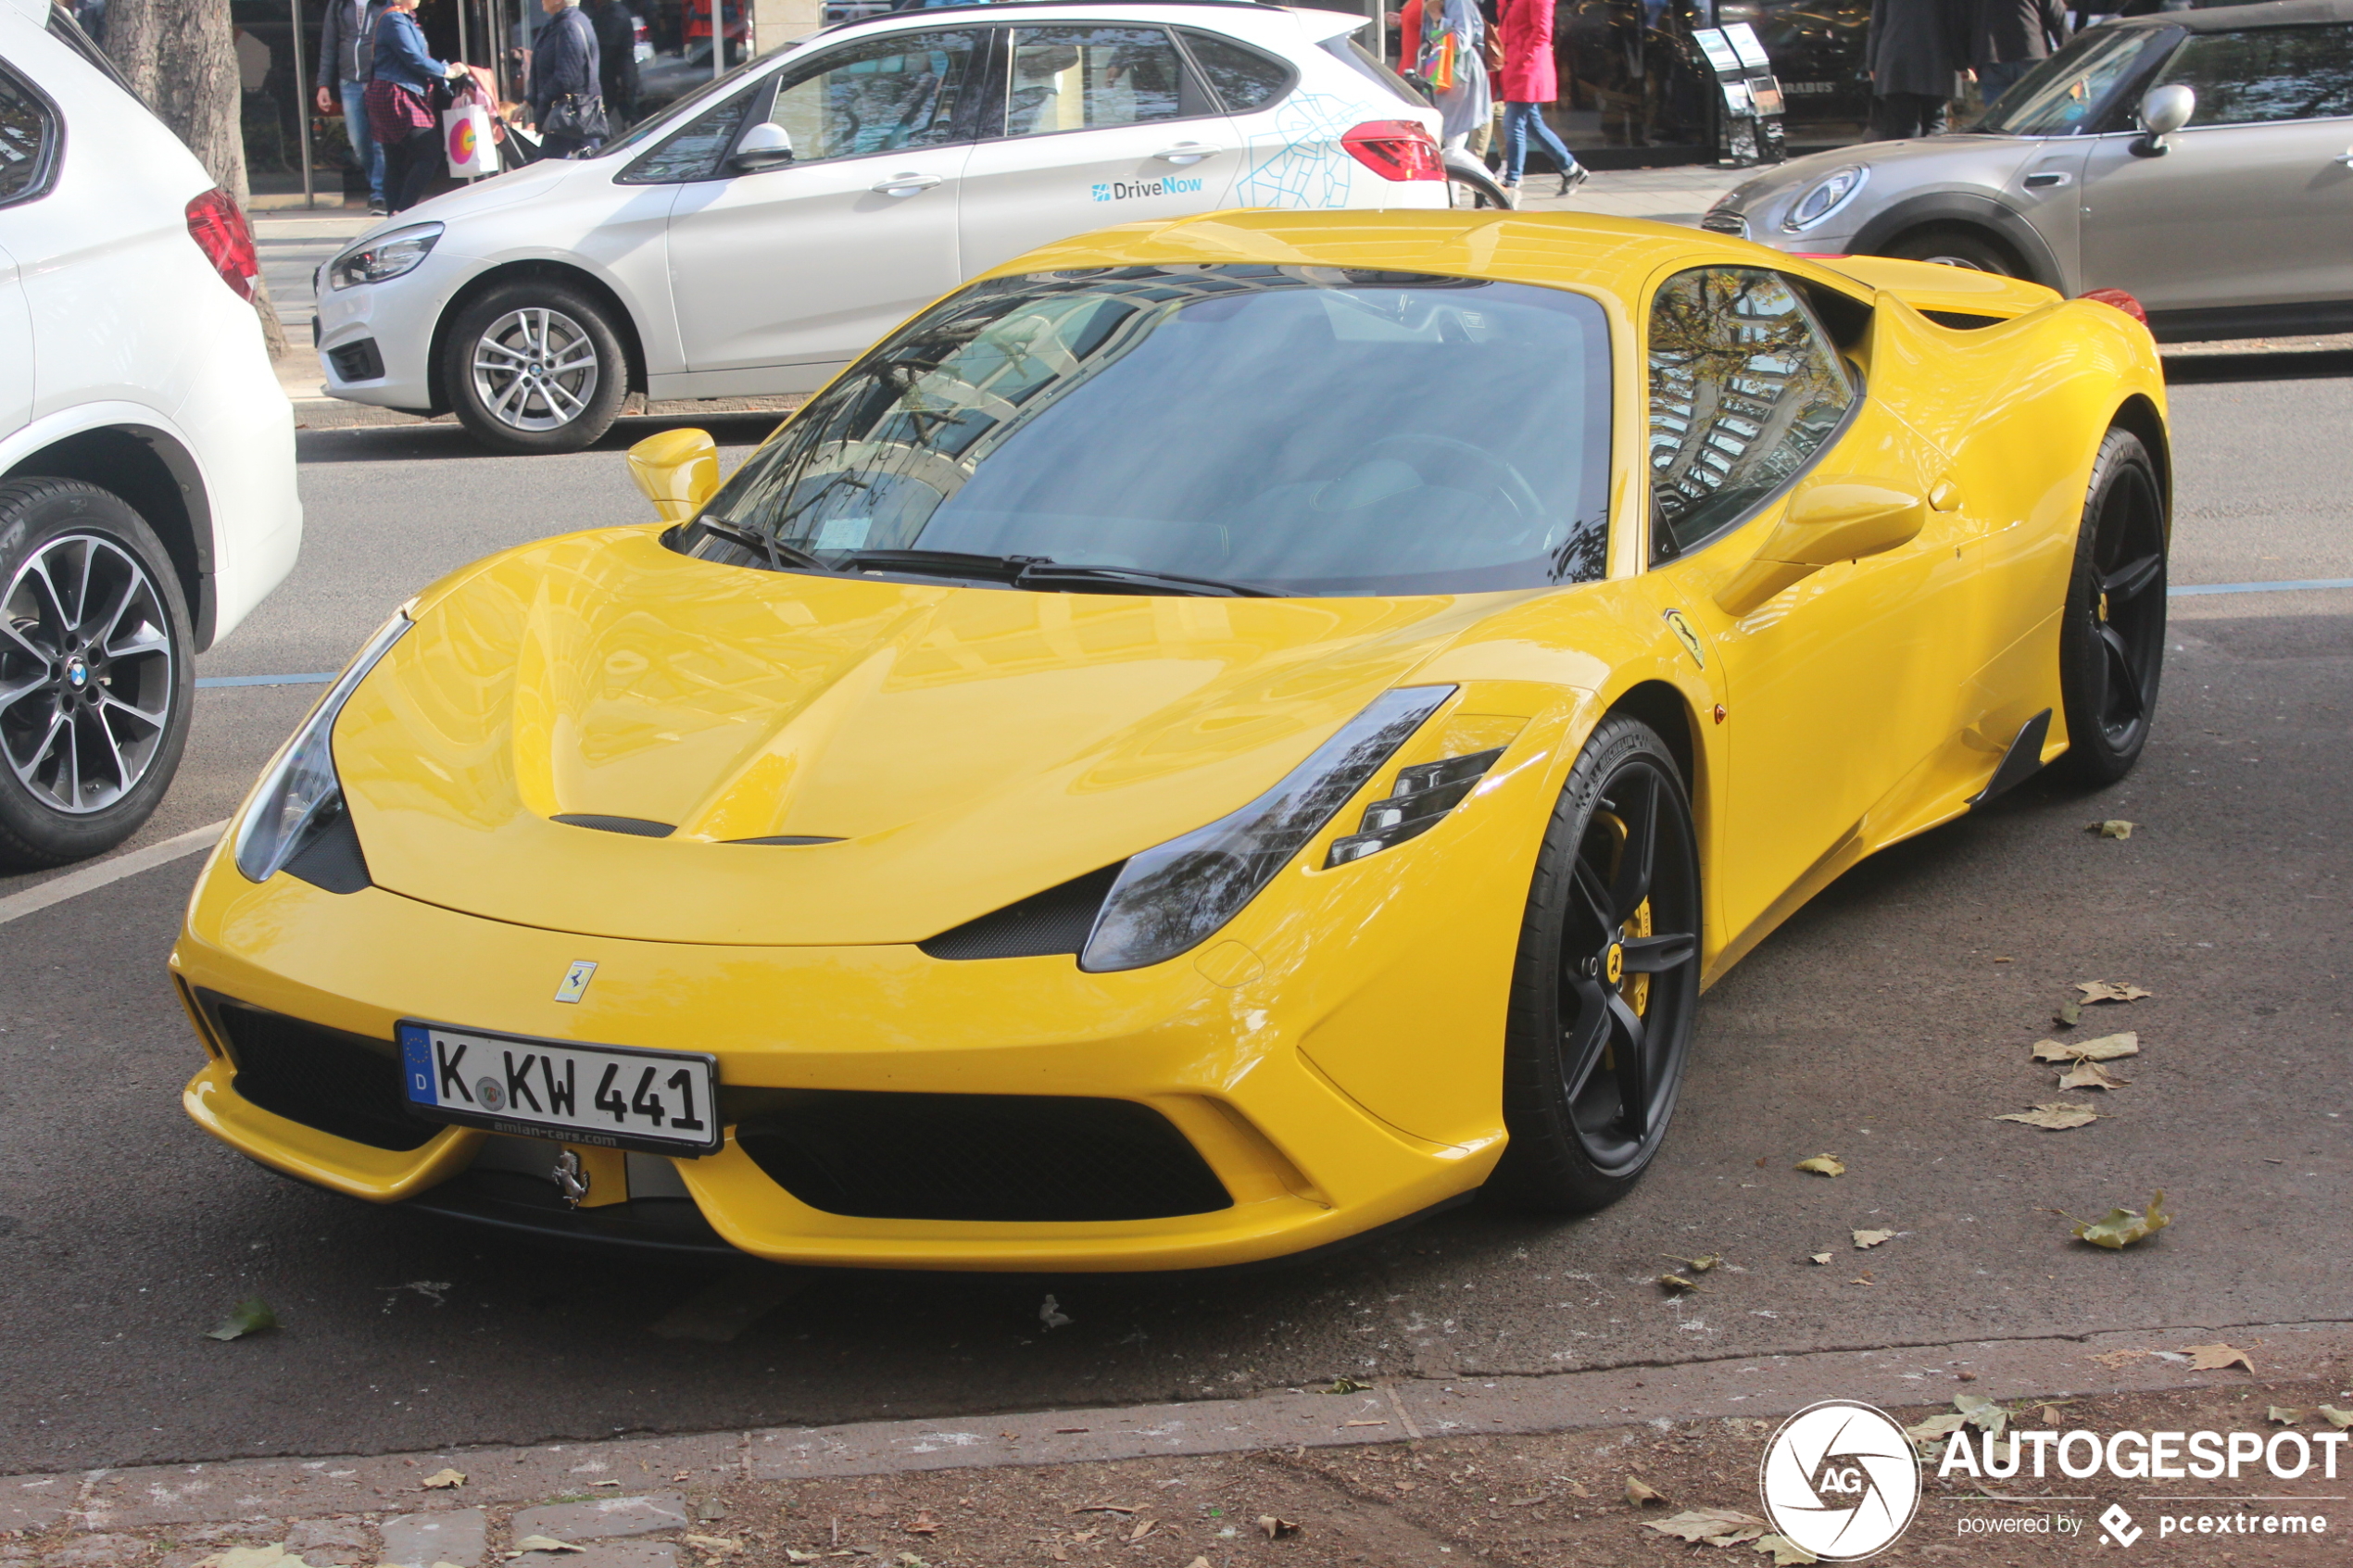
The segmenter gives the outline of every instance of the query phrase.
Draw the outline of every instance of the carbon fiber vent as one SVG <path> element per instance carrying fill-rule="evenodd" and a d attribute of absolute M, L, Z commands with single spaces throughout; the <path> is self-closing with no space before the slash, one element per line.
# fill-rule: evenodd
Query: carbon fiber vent
<path fill-rule="evenodd" d="M 554 815 L 551 820 L 567 825 L 623 834 L 665 839 L 676 831 L 674 825 L 624 816 L 566 813 Z"/>
<path fill-rule="evenodd" d="M 1121 862 L 1073 880 L 919 943 L 919 949 L 931 958 L 956 960 L 1076 954 L 1082 950 L 1104 900 L 1126 862 Z"/>

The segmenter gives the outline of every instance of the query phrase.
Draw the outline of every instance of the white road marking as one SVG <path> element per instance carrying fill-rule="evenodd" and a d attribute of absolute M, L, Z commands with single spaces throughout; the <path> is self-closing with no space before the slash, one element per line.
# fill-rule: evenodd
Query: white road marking
<path fill-rule="evenodd" d="M 2181 596 L 2226 594 L 2353 588 L 2353 578 L 2259 582 L 2229 583 L 2170 586 L 2168 596 Z"/>
<path fill-rule="evenodd" d="M 206 850 L 217 842 L 229 823 L 224 820 L 80 870 L 0 899 L 0 925 L 113 883 Z"/>

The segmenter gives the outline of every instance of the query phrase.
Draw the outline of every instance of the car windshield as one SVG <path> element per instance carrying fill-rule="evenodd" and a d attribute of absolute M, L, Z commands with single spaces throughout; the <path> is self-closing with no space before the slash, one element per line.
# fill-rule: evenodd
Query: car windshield
<path fill-rule="evenodd" d="M 2058 136 L 2089 132 L 2103 108 L 2154 40 L 2169 35 L 2159 29 L 2095 29 L 2081 34 L 2021 79 L 1980 118 L 1973 129 L 1982 132 L 2028 136 Z"/>
<path fill-rule="evenodd" d="M 1227 591 L 1302 596 L 1465 592 L 1592 580 L 1604 571 L 1609 440 L 1608 339 L 1604 312 L 1584 295 L 1504 282 L 1297 266 L 1168 264 L 984 279 L 933 307 L 860 359 L 754 455 L 673 543 L 700 558 L 799 570 L 906 571 L 1096 592 Z"/>

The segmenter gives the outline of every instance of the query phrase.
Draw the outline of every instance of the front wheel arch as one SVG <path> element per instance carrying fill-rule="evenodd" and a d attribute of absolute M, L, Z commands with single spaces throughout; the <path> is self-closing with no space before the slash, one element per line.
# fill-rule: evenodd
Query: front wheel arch
<path fill-rule="evenodd" d="M 428 358 L 428 388 L 434 415 L 447 413 L 455 407 L 453 392 L 444 382 L 443 368 L 446 348 L 453 323 L 477 298 L 504 284 L 525 280 L 558 283 L 583 290 L 607 309 L 623 350 L 627 391 L 646 395 L 649 383 L 640 330 L 629 307 L 605 281 L 585 269 L 555 261 L 533 260 L 506 263 L 472 279 L 445 303 L 434 325 Z"/>

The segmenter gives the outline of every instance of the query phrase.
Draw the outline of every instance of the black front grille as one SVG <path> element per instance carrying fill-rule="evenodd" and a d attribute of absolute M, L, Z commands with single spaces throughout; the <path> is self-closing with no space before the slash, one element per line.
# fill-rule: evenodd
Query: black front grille
<path fill-rule="evenodd" d="M 346 383 L 382 379 L 386 373 L 377 344 L 371 338 L 327 350 L 338 379 Z"/>
<path fill-rule="evenodd" d="M 394 1042 L 373 1040 L 241 1004 L 208 992 L 199 996 L 224 1038 L 235 1071 L 234 1086 L 240 1097 L 265 1110 L 341 1138 L 388 1150 L 406 1151 L 421 1147 L 441 1129 L 406 1114 L 400 1065 Z"/>
<path fill-rule="evenodd" d="M 929 958 L 955 960 L 1078 954 L 1083 948 L 1105 898 L 1126 863 L 1121 861 L 999 909 L 917 944 Z"/>
<path fill-rule="evenodd" d="M 1142 1104 L 1117 1099 L 1050 1097 L 810 1091 L 737 1128 L 736 1142 L 765 1173 L 802 1202 L 826 1212 L 854 1217 L 987 1222 L 1082 1222 L 1151 1219 L 1212 1211 L 1232 1206 L 1228 1193 L 1189 1142 L 1161 1114 Z"/>

